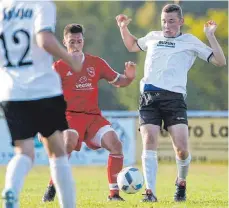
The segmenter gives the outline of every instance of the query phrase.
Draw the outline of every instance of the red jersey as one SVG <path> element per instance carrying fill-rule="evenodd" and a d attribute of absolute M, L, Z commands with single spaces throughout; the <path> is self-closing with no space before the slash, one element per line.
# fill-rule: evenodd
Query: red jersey
<path fill-rule="evenodd" d="M 81 72 L 77 73 L 72 71 L 71 67 L 62 60 L 59 60 L 53 64 L 55 70 L 57 71 L 61 78 L 62 83 L 62 87 L 64 96 L 67 103 L 67 112 L 70 111 L 85 113 L 92 114 L 102 114 L 98 106 L 98 83 L 100 79 L 105 79 L 109 82 L 113 81 L 118 77 L 118 73 L 113 70 L 104 60 L 99 57 L 90 55 L 85 53 L 85 58 L 83 63 L 83 67 Z"/>

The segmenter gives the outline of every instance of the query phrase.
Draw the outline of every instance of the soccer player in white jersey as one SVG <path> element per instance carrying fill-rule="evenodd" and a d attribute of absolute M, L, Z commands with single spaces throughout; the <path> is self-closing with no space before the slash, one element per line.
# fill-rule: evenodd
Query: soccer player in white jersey
<path fill-rule="evenodd" d="M 157 201 L 155 187 L 158 162 L 157 157 L 158 135 L 163 121 L 165 129 L 169 132 L 172 139 L 174 149 L 176 156 L 176 161 L 178 172 L 176 182 L 176 191 L 174 197 L 175 201 L 186 201 L 186 178 L 191 159 L 191 155 L 188 148 L 188 133 L 187 108 L 184 99 L 186 93 L 187 73 L 192 66 L 197 56 L 198 57 L 217 66 L 222 66 L 226 65 L 226 60 L 222 50 L 214 34 L 217 27 L 215 21 L 208 21 L 204 26 L 204 31 L 210 44 L 211 48 L 206 45 L 197 38 L 191 34 L 182 34 L 180 29 L 184 22 L 182 11 L 179 5 L 173 4 L 168 4 L 162 9 L 161 18 L 162 31 L 153 31 L 149 33 L 144 37 L 138 39 L 131 34 L 127 27 L 131 20 L 126 15 L 120 14 L 115 18 L 120 29 L 122 38 L 127 49 L 131 52 L 147 51 L 144 69 L 144 76 L 140 83 L 140 92 L 141 90 L 139 109 L 140 119 L 140 129 L 143 145 L 142 160 L 142 164 L 146 185 L 146 193 L 143 202 L 153 202 Z"/>
<path fill-rule="evenodd" d="M 15 208 L 19 207 L 19 195 L 23 185 L 25 177 L 32 167 L 34 156 L 34 143 L 33 138 L 39 131 L 45 138 L 43 143 L 49 157 L 50 169 L 53 180 L 57 189 L 60 207 L 65 208 L 76 208 L 76 202 L 75 185 L 64 146 L 63 133 L 68 127 L 65 117 L 65 113 L 66 105 L 62 94 L 61 83 L 59 76 L 52 68 L 52 55 L 63 59 L 76 71 L 81 71 L 81 65 L 77 58 L 69 55 L 59 43 L 53 34 L 55 30 L 56 14 L 56 6 L 50 1 L 26 1 L 4 0 L 0 2 L 0 99 L 0 107 L 3 111 L 11 134 L 15 155 L 9 163 L 7 168 L 5 182 L 5 188 L 2 194 L 4 201 L 3 207 L 10 208 Z"/>

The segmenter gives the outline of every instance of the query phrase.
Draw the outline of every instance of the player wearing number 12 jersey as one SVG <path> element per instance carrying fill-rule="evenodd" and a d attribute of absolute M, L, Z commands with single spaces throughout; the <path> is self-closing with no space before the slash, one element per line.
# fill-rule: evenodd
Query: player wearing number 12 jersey
<path fill-rule="evenodd" d="M 55 29 L 56 15 L 56 9 L 54 4 L 48 0 L 44 2 L 32 1 L 1 0 L 0 3 L 0 102 L 0 108 L 4 113 L 11 134 L 12 144 L 15 148 L 15 155 L 9 163 L 6 172 L 5 188 L 2 194 L 4 201 L 3 207 L 8 208 L 19 208 L 19 195 L 22 188 L 25 177 L 32 167 L 34 156 L 34 145 L 33 138 L 38 131 L 44 136 L 43 143 L 48 153 L 51 173 L 55 185 L 57 190 L 60 206 L 63 208 L 76 208 L 76 201 L 75 186 L 65 150 L 61 131 L 69 129 L 65 117 L 66 104 L 63 97 L 60 78 L 56 72 L 52 70 L 52 55 L 59 57 L 66 61 L 75 71 L 80 71 L 81 67 L 81 63 L 71 55 L 67 53 L 57 40 L 53 34 Z"/>
<path fill-rule="evenodd" d="M 72 141 L 66 141 L 69 154 L 73 150 L 79 151 L 82 143 L 85 142 L 89 148 L 93 149 L 104 148 L 110 152 L 108 160 L 107 172 L 109 184 L 110 194 L 107 200 L 112 201 L 117 200 L 122 201 L 123 199 L 119 196 L 119 192 L 117 184 L 117 174 L 121 171 L 123 164 L 123 158 L 122 145 L 110 123 L 101 114 L 98 104 L 98 84 L 99 80 L 104 79 L 115 86 L 125 87 L 129 85 L 135 77 L 136 69 L 136 65 L 132 62 L 126 62 L 124 75 L 116 72 L 101 58 L 83 53 L 84 38 L 83 36 L 84 32 L 82 26 L 77 24 L 70 24 L 65 27 L 64 34 L 64 45 L 66 46 L 69 53 L 79 56 L 82 62 L 82 71 L 79 73 L 74 73 L 71 68 L 62 59 L 54 63 L 54 68 L 59 74 L 61 78 L 64 95 L 67 105 L 66 117 L 70 128 L 75 129 L 79 134 L 79 138 L 74 145 Z M 43 201 L 53 201 L 55 194 L 55 189 L 51 181 L 43 198 Z"/>

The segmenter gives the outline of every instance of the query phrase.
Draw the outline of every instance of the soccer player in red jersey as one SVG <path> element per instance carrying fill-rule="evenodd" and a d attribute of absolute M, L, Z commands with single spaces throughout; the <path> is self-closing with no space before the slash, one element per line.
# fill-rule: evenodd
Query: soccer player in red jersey
<path fill-rule="evenodd" d="M 82 26 L 77 24 L 68 24 L 64 30 L 64 38 L 63 42 L 70 54 L 80 57 L 83 67 L 80 73 L 75 73 L 69 65 L 62 60 L 59 60 L 53 64 L 54 69 L 58 72 L 61 78 L 64 95 L 67 105 L 66 117 L 70 128 L 75 130 L 79 133 L 79 138 L 65 137 L 65 143 L 69 154 L 74 150 L 79 151 L 81 147 L 82 142 L 85 142 L 89 148 L 93 149 L 104 148 L 110 152 L 108 160 L 107 170 L 110 192 L 108 199 L 110 201 L 125 201 L 119 195 L 119 190 L 117 184 L 117 175 L 121 170 L 123 166 L 123 156 L 122 145 L 109 121 L 102 116 L 98 104 L 98 84 L 99 80 L 104 79 L 116 87 L 124 87 L 129 85 L 134 79 L 136 75 L 136 64 L 130 61 L 125 63 L 125 67 L 124 74 L 120 74 L 112 69 L 102 58 L 88 54 L 83 53 L 84 39 L 84 30 Z M 42 200 L 45 202 L 48 201 L 53 201 L 55 196 L 55 188 L 51 180 L 47 190 Z"/>

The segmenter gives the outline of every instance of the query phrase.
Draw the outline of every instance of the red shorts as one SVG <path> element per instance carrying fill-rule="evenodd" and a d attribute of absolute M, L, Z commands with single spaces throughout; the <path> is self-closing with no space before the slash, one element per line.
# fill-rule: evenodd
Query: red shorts
<path fill-rule="evenodd" d="M 111 125 L 110 122 L 100 115 L 96 115 L 80 113 L 67 113 L 66 119 L 67 117 L 68 124 L 71 129 L 75 129 L 78 132 L 79 136 L 79 140 L 77 145 L 75 149 L 77 151 L 79 151 L 82 145 L 82 142 L 85 142 L 89 148 L 93 149 L 97 149 L 101 147 L 97 146 L 96 146 L 91 142 L 90 142 L 96 134 L 100 129 L 101 128 L 107 125 Z"/>

